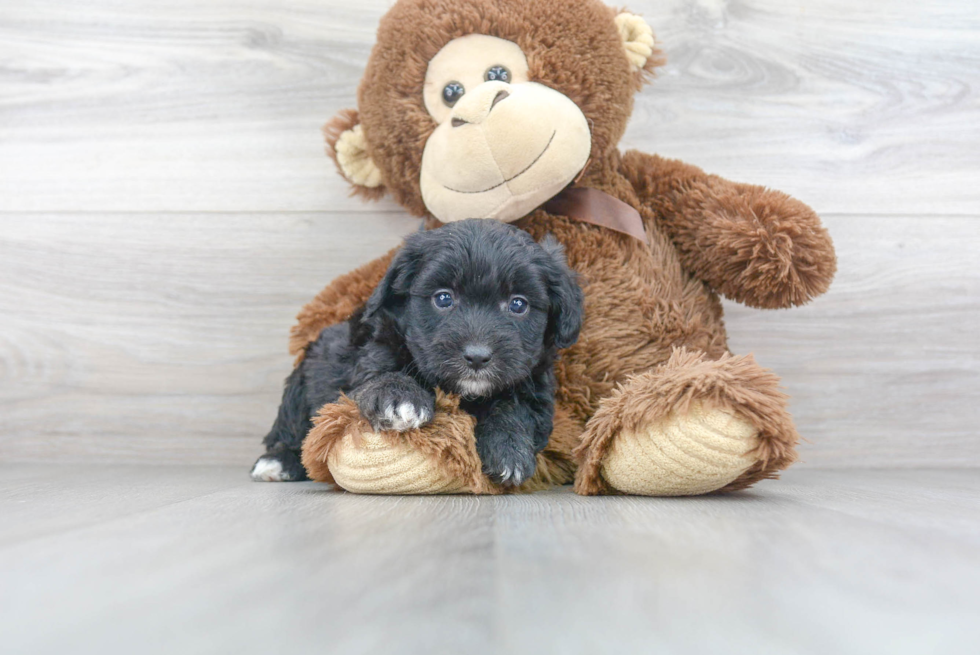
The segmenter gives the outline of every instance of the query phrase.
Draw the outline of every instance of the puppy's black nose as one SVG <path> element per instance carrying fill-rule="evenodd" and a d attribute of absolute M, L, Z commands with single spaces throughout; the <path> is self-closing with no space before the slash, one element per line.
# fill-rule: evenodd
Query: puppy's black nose
<path fill-rule="evenodd" d="M 481 345 L 467 345 L 464 349 L 463 355 L 469 366 L 475 370 L 478 370 L 483 367 L 491 360 L 492 352 L 488 347 Z"/>

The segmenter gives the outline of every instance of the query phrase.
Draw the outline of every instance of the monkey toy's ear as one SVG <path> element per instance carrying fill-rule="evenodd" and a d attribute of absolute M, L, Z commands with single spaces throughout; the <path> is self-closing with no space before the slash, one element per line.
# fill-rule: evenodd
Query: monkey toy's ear
<path fill-rule="evenodd" d="M 347 109 L 340 112 L 322 128 L 326 141 L 328 155 L 334 160 L 340 173 L 352 185 L 352 195 L 358 195 L 374 201 L 385 194 L 381 171 L 368 152 L 367 144 L 357 110 Z"/>
<path fill-rule="evenodd" d="M 655 41 L 652 29 L 640 16 L 627 12 L 621 12 L 615 18 L 615 22 L 623 42 L 632 70 L 642 76 L 643 73 L 652 73 L 654 68 L 664 63 L 662 54 L 655 46 Z"/>

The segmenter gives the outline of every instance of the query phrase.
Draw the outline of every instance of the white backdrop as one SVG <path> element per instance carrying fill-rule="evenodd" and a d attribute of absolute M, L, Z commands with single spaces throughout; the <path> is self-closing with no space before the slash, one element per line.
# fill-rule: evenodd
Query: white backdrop
<path fill-rule="evenodd" d="M 350 197 L 324 153 L 319 126 L 337 110 L 354 105 L 354 93 L 387 2 L 314 0 L 92 0 L 41 0 L 0 6 L 0 459 L 17 460 L 250 463 L 274 415 L 282 380 L 290 369 L 285 336 L 298 308 L 330 279 L 389 248 L 418 224 L 389 201 L 367 205 Z M 766 313 L 726 304 L 732 347 L 781 373 L 805 443 L 805 466 L 980 465 L 980 344 L 980 99 L 980 13 L 970 1 L 751 0 L 739 3 L 671 1 L 629 3 L 650 22 L 670 62 L 640 97 L 623 146 L 678 157 L 733 179 L 778 187 L 811 204 L 825 219 L 839 251 L 840 271 L 831 292 L 806 308 Z"/>

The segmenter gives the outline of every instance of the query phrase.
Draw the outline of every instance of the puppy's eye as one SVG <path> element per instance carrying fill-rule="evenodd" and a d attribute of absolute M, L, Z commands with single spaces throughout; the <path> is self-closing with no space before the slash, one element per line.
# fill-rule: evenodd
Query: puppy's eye
<path fill-rule="evenodd" d="M 526 313 L 529 307 L 527 299 L 521 296 L 513 296 L 508 303 L 508 310 L 512 313 L 520 315 Z"/>
<path fill-rule="evenodd" d="M 487 70 L 485 74 L 485 81 L 500 81 L 506 83 L 510 83 L 510 73 L 504 66 L 496 65 Z"/>
<path fill-rule="evenodd" d="M 445 290 L 441 290 L 434 293 L 432 299 L 435 306 L 440 309 L 450 309 L 454 304 L 454 297 L 451 291 Z"/>
<path fill-rule="evenodd" d="M 442 92 L 442 97 L 443 101 L 447 106 L 451 107 L 465 94 L 465 90 L 462 84 L 453 80 L 445 86 Z"/>

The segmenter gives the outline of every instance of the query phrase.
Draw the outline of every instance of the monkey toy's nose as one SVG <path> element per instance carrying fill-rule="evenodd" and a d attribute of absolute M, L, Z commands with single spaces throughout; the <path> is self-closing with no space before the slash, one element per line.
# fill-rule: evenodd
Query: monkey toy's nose
<path fill-rule="evenodd" d="M 497 105 L 510 96 L 506 83 L 493 81 L 484 83 L 462 96 L 453 108 L 451 124 L 454 128 L 469 124 L 478 124 L 483 122 Z"/>
<path fill-rule="evenodd" d="M 475 370 L 483 368 L 492 358 L 492 352 L 490 348 L 482 345 L 471 345 L 466 346 L 463 353 L 464 357 L 469 367 Z"/>

